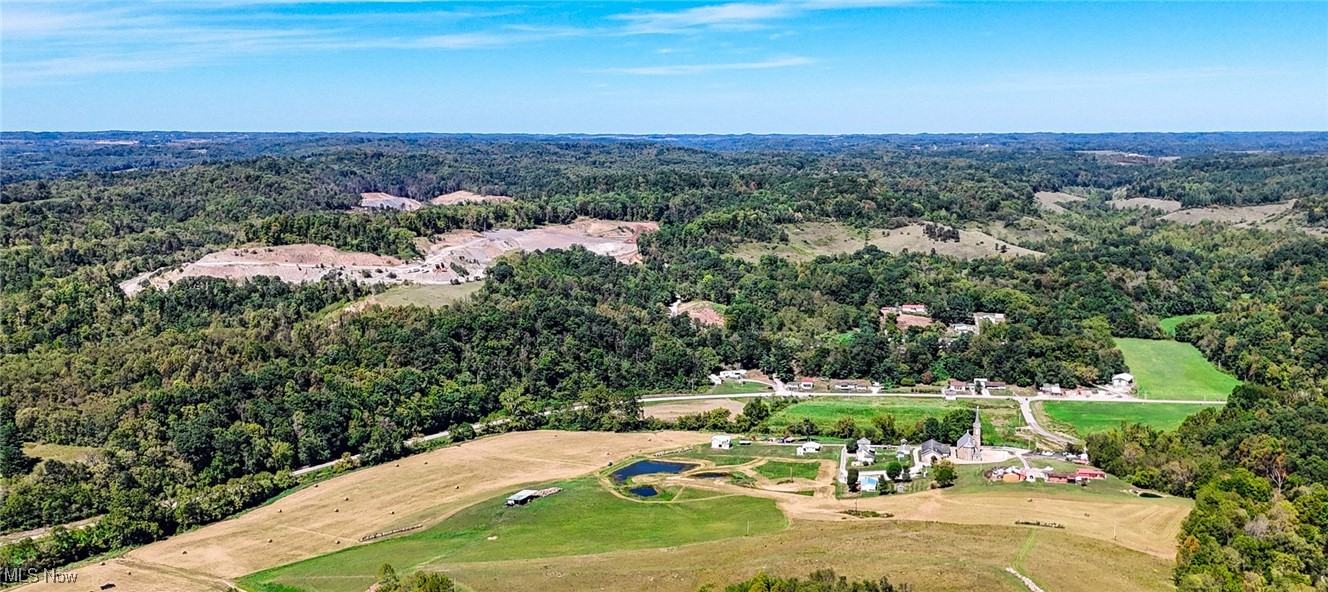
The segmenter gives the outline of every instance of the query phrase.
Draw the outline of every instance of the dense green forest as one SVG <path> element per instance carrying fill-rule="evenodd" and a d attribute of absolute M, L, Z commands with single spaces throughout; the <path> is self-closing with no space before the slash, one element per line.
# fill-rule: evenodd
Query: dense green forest
<path fill-rule="evenodd" d="M 1298 147 L 1272 154 L 1240 154 L 1216 140 L 1103 138 L 1111 149 L 1188 154 L 1178 160 L 1123 164 L 1081 152 L 1080 139 L 997 142 L 987 150 L 950 137 L 924 153 L 898 138 L 787 145 L 786 139 L 764 138 L 745 148 L 718 137 L 685 145 L 651 142 L 338 136 L 193 139 L 226 142 L 229 152 L 133 164 L 191 138 L 100 149 L 32 135 L 19 138 L 37 154 L 0 186 L 0 471 L 6 480 L 0 503 L 0 527 L 9 532 L 101 516 L 96 525 L 0 549 L 0 563 L 54 565 L 173 534 L 259 504 L 294 484 L 290 470 L 359 453 L 366 464 L 405 455 L 410 437 L 503 416 L 506 429 L 552 427 L 623 430 L 644 428 L 635 394 L 699 390 L 710 373 L 727 366 L 906 385 L 983 376 L 1022 385 L 1099 383 L 1125 368 L 1112 336 L 1163 338 L 1158 318 L 1200 312 L 1217 314 L 1181 323 L 1176 335 L 1246 382 L 1223 412 L 1199 414 L 1171 434 L 1132 427 L 1093 438 L 1088 449 L 1111 472 L 1200 501 L 1186 527 L 1177 579 L 1186 590 L 1261 577 L 1274 590 L 1327 575 L 1322 510 L 1328 463 L 1313 452 L 1328 444 L 1328 412 L 1320 408 L 1328 379 L 1328 243 L 1304 232 L 1170 224 L 1143 210 L 1117 210 L 1095 197 L 1057 214 L 1040 211 L 1033 192 L 1081 187 L 1171 198 L 1190 205 L 1260 203 L 1298 197 L 1312 209 L 1328 195 L 1325 157 L 1313 153 L 1311 138 L 1288 137 Z M 374 291 L 345 277 L 292 286 L 267 277 L 243 283 L 196 277 L 128 299 L 115 285 L 137 273 L 184 263 L 224 246 L 312 242 L 409 258 L 417 255 L 417 239 L 454 229 L 525 228 L 584 217 L 660 221 L 662 229 L 639 239 L 645 263 L 626 266 L 581 248 L 502 257 L 470 300 L 444 308 L 344 308 Z M 787 242 L 787 224 L 811 221 L 842 223 L 846 229 L 890 229 L 921 221 L 949 228 L 1028 227 L 1031 219 L 1060 229 L 1013 240 L 1046 256 L 959 258 L 924 252 L 887 253 L 876 247 L 795 262 L 770 255 L 751 262 L 732 256 L 740 242 Z M 425 208 L 414 212 L 348 213 L 363 190 L 421 199 L 459 189 L 514 196 L 515 202 Z M 974 311 L 1004 312 L 1008 321 L 968 336 L 883 322 L 880 308 L 905 302 L 923 303 L 943 322 L 971 321 Z M 91 446 L 100 450 L 86 462 L 26 459 L 18 449 L 23 441 Z M 668 314 L 677 297 L 723 304 L 725 325 L 712 327 Z M 107 174 L 118 157 L 141 169 Z M 580 404 L 579 411 L 539 415 Z"/>

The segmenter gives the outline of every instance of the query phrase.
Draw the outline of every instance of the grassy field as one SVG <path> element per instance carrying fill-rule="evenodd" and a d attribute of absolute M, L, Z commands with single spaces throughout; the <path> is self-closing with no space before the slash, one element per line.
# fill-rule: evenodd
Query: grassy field
<path fill-rule="evenodd" d="M 727 395 L 730 394 L 744 394 L 773 391 L 772 387 L 760 383 L 750 382 L 724 381 L 723 383 L 716 385 L 707 392 L 707 394 Z"/>
<path fill-rule="evenodd" d="M 64 462 L 77 462 L 98 451 L 97 447 L 36 443 L 24 443 L 23 450 L 28 456 L 44 460 L 58 460 Z"/>
<path fill-rule="evenodd" d="M 771 460 L 764 463 L 755 468 L 756 472 L 772 480 L 791 478 L 816 479 L 819 468 L 819 463 L 811 462 L 800 462 L 778 461 Z"/>
<path fill-rule="evenodd" d="M 1215 313 L 1198 313 L 1194 314 L 1174 316 L 1165 318 L 1160 320 L 1159 324 L 1165 333 L 1174 337 L 1176 332 L 1176 328 L 1180 323 L 1193 318 L 1205 318 L 1215 316 Z"/>
<path fill-rule="evenodd" d="M 793 261 L 806 261 L 822 255 L 832 255 L 855 252 L 870 244 L 886 252 L 897 253 L 906 251 L 925 253 L 934 251 L 939 254 L 963 258 L 994 256 L 1039 255 L 1041 254 L 1003 241 L 979 231 L 960 230 L 960 242 L 942 242 L 929 239 L 918 224 L 887 230 L 880 229 L 860 230 L 838 223 L 810 222 L 783 226 L 788 237 L 788 242 L 757 242 L 741 244 L 734 252 L 735 256 L 753 262 L 770 253 Z"/>
<path fill-rule="evenodd" d="M 727 450 L 710 448 L 710 444 L 703 444 L 684 452 L 670 455 L 671 458 L 687 458 L 709 460 L 720 466 L 726 466 L 746 463 L 759 458 L 812 459 L 838 459 L 839 451 L 837 446 L 824 446 L 821 452 L 799 457 L 796 453 L 797 446 L 757 443 L 747 446 L 735 446 Z"/>
<path fill-rule="evenodd" d="M 457 285 L 402 285 L 391 288 L 379 294 L 370 297 L 368 301 L 385 307 L 396 306 L 416 306 L 432 308 L 439 308 L 463 300 L 484 286 L 484 282 L 471 282 Z"/>
<path fill-rule="evenodd" d="M 1162 430 L 1173 430 L 1187 417 L 1202 410 L 1205 406 L 1189 404 L 1167 404 L 1067 401 L 1034 402 L 1036 412 L 1038 405 L 1055 428 L 1063 427 L 1081 436 L 1118 427 L 1121 422 L 1142 424 Z"/>
<path fill-rule="evenodd" d="M 844 416 L 852 417 L 860 426 L 867 426 L 873 416 L 885 414 L 893 416 L 898 426 L 910 426 L 929 417 L 941 418 L 952 410 L 981 408 L 984 443 L 995 445 L 1007 444 L 1012 445 L 1025 444 L 1028 440 L 1015 434 L 1015 428 L 1025 425 L 1015 402 L 1001 399 L 977 402 L 969 400 L 952 401 L 936 398 L 903 397 L 844 398 L 819 397 L 787 407 L 767 420 L 766 425 L 773 430 L 780 430 L 809 418 L 824 431 Z"/>
<path fill-rule="evenodd" d="M 1191 344 L 1173 341 L 1126 338 L 1116 338 L 1116 344 L 1123 352 L 1126 364 L 1135 378 L 1140 397 L 1154 399 L 1225 401 L 1234 387 L 1241 383 L 1237 379 L 1218 370 Z"/>
<path fill-rule="evenodd" d="M 561 483 L 565 491 L 522 507 L 504 507 L 504 495 L 465 509 L 424 532 L 357 547 L 244 577 L 241 581 L 249 591 L 361 592 L 371 584 L 379 564 L 389 561 L 401 571 L 444 564 L 518 560 L 667 547 L 712 540 L 777 532 L 787 527 L 787 521 L 771 500 L 741 496 L 696 499 L 683 503 L 654 503 L 625 500 L 604 489 L 593 475 Z"/>

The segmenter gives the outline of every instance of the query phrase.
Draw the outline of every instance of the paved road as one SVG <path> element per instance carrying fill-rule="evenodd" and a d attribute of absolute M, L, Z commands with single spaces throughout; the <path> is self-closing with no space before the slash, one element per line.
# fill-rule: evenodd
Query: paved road
<path fill-rule="evenodd" d="M 1043 427 L 1038 423 L 1032 410 L 1030 400 L 1025 398 L 1015 398 L 1019 401 L 1022 414 L 1027 425 L 1037 433 L 1046 438 L 1063 446 L 1079 440 L 1053 432 Z"/>

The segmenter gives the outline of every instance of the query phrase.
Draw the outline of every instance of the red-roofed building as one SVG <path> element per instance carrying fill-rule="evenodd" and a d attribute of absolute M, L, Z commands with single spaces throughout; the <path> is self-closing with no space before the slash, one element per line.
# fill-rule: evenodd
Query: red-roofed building
<path fill-rule="evenodd" d="M 1104 479 L 1107 475 L 1103 470 L 1091 467 L 1080 467 L 1076 469 L 1075 476 L 1078 479 Z"/>

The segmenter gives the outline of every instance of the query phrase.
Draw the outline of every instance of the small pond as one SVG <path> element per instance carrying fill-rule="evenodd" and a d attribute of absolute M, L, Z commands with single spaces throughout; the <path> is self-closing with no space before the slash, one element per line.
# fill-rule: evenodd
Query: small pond
<path fill-rule="evenodd" d="M 642 486 L 640 487 L 636 487 L 629 490 L 632 494 L 642 497 L 651 497 L 657 495 L 658 491 L 652 486 Z"/>
<path fill-rule="evenodd" d="M 621 482 L 639 475 L 659 473 L 671 473 L 675 474 L 691 468 L 696 465 L 684 463 L 648 460 L 642 460 L 614 471 L 611 476 L 614 481 Z"/>

